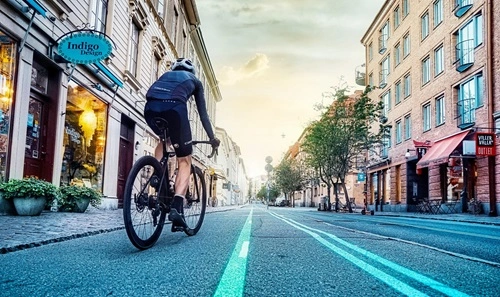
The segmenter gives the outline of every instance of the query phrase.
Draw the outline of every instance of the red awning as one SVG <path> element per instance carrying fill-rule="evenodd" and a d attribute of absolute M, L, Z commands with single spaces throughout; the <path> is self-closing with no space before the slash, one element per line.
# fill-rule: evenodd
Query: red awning
<path fill-rule="evenodd" d="M 438 164 L 447 162 L 451 153 L 457 148 L 468 134 L 470 130 L 466 130 L 454 135 L 441 139 L 437 141 L 430 147 L 425 155 L 418 161 L 417 165 L 417 169 L 428 167 L 432 163 Z"/>

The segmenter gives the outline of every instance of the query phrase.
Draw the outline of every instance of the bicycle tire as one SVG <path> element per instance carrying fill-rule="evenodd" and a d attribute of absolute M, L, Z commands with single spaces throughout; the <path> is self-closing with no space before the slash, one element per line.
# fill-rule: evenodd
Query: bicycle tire
<path fill-rule="evenodd" d="M 132 244 L 139 249 L 143 250 L 149 248 L 155 244 L 161 234 L 165 223 L 166 211 L 159 202 L 159 191 L 166 192 L 165 181 L 161 185 L 163 171 L 159 161 L 151 156 L 143 156 L 136 161 L 129 174 L 125 185 L 123 207 L 123 215 L 126 232 Z M 156 211 L 156 224 L 154 214 Z"/>
<path fill-rule="evenodd" d="M 183 208 L 185 221 L 189 228 L 185 229 L 185 233 L 189 236 L 193 236 L 199 231 L 202 225 L 204 219 L 206 208 L 207 203 L 206 192 L 206 185 L 204 176 L 200 168 L 192 166 L 189 183 L 188 193 L 187 193 Z"/>

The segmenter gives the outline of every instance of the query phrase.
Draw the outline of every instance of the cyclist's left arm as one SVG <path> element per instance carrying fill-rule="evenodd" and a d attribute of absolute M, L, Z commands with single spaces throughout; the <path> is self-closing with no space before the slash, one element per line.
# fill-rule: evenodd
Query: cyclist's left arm
<path fill-rule="evenodd" d="M 203 126 L 208 136 L 211 140 L 215 138 L 215 136 L 209 118 L 206 106 L 206 103 L 204 95 L 204 91 L 203 86 L 199 80 L 197 80 L 195 84 L 194 96 L 199 116 Z"/>

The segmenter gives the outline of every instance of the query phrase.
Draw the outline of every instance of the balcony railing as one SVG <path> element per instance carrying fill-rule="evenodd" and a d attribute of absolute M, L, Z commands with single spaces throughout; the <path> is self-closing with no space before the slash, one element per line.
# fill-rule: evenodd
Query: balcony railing
<path fill-rule="evenodd" d="M 459 72 L 463 72 L 469 68 L 474 64 L 474 41 L 473 39 L 469 39 L 458 43 L 456 46 L 456 59 L 457 57 L 456 66 L 456 70 Z"/>
<path fill-rule="evenodd" d="M 462 16 L 468 11 L 472 8 L 473 4 L 473 0 L 456 0 L 456 5 L 454 9 L 454 13 L 456 17 L 460 18 Z"/>
<path fill-rule="evenodd" d="M 389 70 L 385 69 L 384 69 L 380 71 L 379 75 L 379 79 L 380 83 L 379 84 L 379 88 L 383 89 L 384 88 L 387 86 L 387 79 L 389 74 Z"/>
<path fill-rule="evenodd" d="M 386 34 L 382 34 L 379 38 L 379 52 L 380 54 L 384 54 L 385 53 L 387 49 L 387 45 L 388 35 Z"/>
<path fill-rule="evenodd" d="M 466 129 L 474 126 L 475 124 L 475 120 L 476 116 L 475 112 L 476 108 L 476 98 L 467 98 L 462 100 L 458 101 L 457 105 L 458 113 L 457 123 L 457 127 L 461 129 Z"/>

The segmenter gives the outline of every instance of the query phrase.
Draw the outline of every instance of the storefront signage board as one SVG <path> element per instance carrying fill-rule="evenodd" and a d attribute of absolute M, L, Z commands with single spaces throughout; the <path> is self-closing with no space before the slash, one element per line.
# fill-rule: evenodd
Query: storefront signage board
<path fill-rule="evenodd" d="M 61 39 L 58 45 L 58 51 L 61 56 L 68 61 L 75 64 L 88 64 L 95 63 L 107 58 L 111 54 L 113 47 L 111 41 L 103 34 L 95 33 L 88 31 L 79 32 L 70 34 Z"/>
<path fill-rule="evenodd" d="M 477 132 L 476 135 L 476 156 L 494 156 L 496 155 L 495 146 L 495 141 L 496 137 L 494 133 L 485 133 Z"/>

